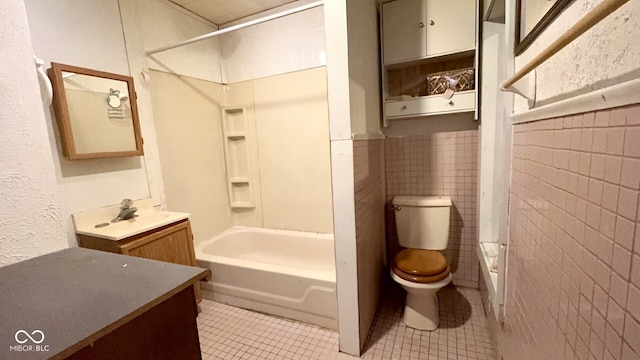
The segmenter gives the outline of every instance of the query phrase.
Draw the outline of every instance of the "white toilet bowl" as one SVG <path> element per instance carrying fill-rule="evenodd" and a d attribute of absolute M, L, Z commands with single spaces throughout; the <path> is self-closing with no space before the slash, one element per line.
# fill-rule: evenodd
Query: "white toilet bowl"
<path fill-rule="evenodd" d="M 441 251 L 446 249 L 449 241 L 449 227 L 452 202 L 450 197 L 444 196 L 396 196 L 392 201 L 399 247 L 405 248 L 397 253 L 390 265 L 392 279 L 401 285 L 407 292 L 406 302 L 403 321 L 407 326 L 416 329 L 434 331 L 439 325 L 439 320 L 437 291 L 452 281 L 451 268 Z"/>
<path fill-rule="evenodd" d="M 432 331 L 438 328 L 440 321 L 439 317 L 437 291 L 450 283 L 452 278 L 450 273 L 446 278 L 437 282 L 429 283 L 415 283 L 401 278 L 391 270 L 390 272 L 392 279 L 401 285 L 407 292 L 406 300 L 403 318 L 403 322 L 408 326 L 415 329 Z"/>

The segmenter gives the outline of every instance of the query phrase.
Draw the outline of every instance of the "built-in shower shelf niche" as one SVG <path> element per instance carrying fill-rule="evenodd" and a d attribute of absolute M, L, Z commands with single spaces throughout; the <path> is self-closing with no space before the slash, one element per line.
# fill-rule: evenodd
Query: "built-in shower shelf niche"
<path fill-rule="evenodd" d="M 248 184 L 249 182 L 249 178 L 247 177 L 235 177 L 230 179 L 230 182 L 233 183 L 243 184 L 244 183 Z"/>
<path fill-rule="evenodd" d="M 232 134 L 236 133 L 240 134 L 244 134 L 246 129 L 245 118 L 245 113 L 244 108 L 240 107 L 235 107 L 231 108 L 227 108 L 223 109 L 225 116 L 225 134 Z"/>
<path fill-rule="evenodd" d="M 246 121 L 246 113 L 244 108 L 240 107 L 233 107 L 222 109 L 223 130 L 225 142 L 224 146 L 225 152 L 225 159 L 229 199 L 229 204 L 231 208 L 254 208 L 253 194 L 253 190 L 251 182 L 251 166 L 246 132 L 248 127 Z"/>
<path fill-rule="evenodd" d="M 233 208 L 253 208 L 254 206 L 252 198 L 251 190 L 249 182 L 235 182 L 230 184 L 232 189 L 230 199 L 232 209 Z"/>

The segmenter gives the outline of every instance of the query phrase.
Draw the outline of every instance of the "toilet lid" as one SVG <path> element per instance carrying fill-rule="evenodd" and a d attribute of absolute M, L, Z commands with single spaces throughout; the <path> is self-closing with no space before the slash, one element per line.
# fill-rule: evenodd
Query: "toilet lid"
<path fill-rule="evenodd" d="M 397 254 L 394 262 L 395 267 L 402 272 L 416 276 L 431 276 L 440 274 L 447 269 L 447 262 L 444 256 L 439 252 L 434 250 L 414 249 L 404 249 Z"/>

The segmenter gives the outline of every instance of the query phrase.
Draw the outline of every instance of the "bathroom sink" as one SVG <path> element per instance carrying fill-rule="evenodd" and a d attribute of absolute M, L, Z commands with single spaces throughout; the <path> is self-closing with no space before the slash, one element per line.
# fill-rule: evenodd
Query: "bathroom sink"
<path fill-rule="evenodd" d="M 121 224 L 124 226 L 144 226 L 150 224 L 155 224 L 161 222 L 170 217 L 171 217 L 171 213 L 167 212 L 159 211 L 160 212 L 151 213 L 140 215 L 127 220 L 123 220 L 112 224 L 112 225 L 116 225 Z"/>
<path fill-rule="evenodd" d="M 191 214 L 179 212 L 161 211 L 154 209 L 150 198 L 133 202 L 138 209 L 137 216 L 130 219 L 120 221 L 113 223 L 111 221 L 118 212 L 118 207 L 114 206 L 75 214 L 73 216 L 77 234 L 80 234 L 113 240 L 119 240 L 179 221 L 188 218 Z"/>

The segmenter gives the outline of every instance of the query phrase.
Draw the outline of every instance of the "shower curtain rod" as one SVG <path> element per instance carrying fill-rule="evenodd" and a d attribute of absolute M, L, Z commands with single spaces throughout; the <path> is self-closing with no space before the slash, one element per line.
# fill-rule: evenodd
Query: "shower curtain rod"
<path fill-rule="evenodd" d="M 307 4 L 260 18 L 252 20 L 223 29 L 189 39 L 176 44 L 166 46 L 154 49 L 146 52 L 146 55 L 150 55 L 172 49 L 211 38 L 217 36 L 240 29 L 261 23 L 309 9 L 323 5 L 323 1 L 316 1 Z"/>

